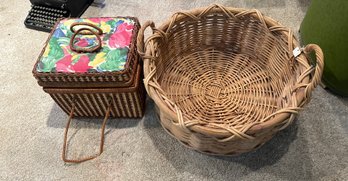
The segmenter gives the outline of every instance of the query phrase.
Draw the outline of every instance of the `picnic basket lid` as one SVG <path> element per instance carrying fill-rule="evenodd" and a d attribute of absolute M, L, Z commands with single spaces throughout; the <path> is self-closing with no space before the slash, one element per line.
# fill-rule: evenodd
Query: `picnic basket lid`
<path fill-rule="evenodd" d="M 99 17 L 97 18 L 68 18 L 60 20 L 52 31 L 33 69 L 34 76 L 38 79 L 40 85 L 47 87 L 121 87 L 131 85 L 134 78 L 135 70 L 138 63 L 138 56 L 135 51 L 136 43 L 136 37 L 139 26 L 138 20 L 133 17 Z"/>

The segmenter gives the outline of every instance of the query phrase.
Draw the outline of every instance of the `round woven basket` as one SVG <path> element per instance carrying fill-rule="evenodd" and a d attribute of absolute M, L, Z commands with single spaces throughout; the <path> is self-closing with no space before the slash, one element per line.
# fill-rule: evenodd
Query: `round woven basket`
<path fill-rule="evenodd" d="M 291 30 L 281 25 L 271 18 L 264 16 L 257 10 L 238 9 L 214 4 L 208 7 L 196 9 L 186 12 L 175 13 L 170 19 L 157 28 L 153 22 L 147 21 L 138 33 L 138 51 L 143 56 L 144 62 L 145 86 L 149 95 L 154 101 L 157 106 L 162 126 L 173 136 L 189 147 L 202 152 L 220 155 L 232 155 L 255 150 L 273 137 L 275 133 L 291 124 L 298 112 L 309 99 L 311 93 L 320 81 L 323 70 L 323 55 L 321 50 L 317 45 L 311 44 L 304 48 L 300 48 Z M 144 43 L 144 32 L 147 27 L 151 27 L 153 32 Z M 310 61 L 308 54 L 313 51 L 316 55 L 315 62 Z"/>

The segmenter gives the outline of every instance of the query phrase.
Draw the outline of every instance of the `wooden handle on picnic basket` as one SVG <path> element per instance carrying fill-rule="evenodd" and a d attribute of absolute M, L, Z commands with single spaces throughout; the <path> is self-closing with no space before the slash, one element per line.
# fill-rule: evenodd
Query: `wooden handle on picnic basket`
<path fill-rule="evenodd" d="M 102 42 L 100 36 L 101 35 L 103 34 L 103 31 L 98 27 L 97 26 L 90 23 L 82 22 L 75 22 L 77 23 L 73 23 L 70 27 L 70 30 L 74 33 L 71 38 L 70 41 L 70 46 L 71 50 L 76 52 L 79 53 L 83 52 L 84 53 L 89 53 L 98 51 L 101 47 L 102 46 Z M 98 43 L 97 46 L 91 47 L 78 47 L 74 45 L 74 41 L 76 36 L 80 34 L 81 35 L 95 35 Z M 89 26 L 87 27 L 83 27 L 75 31 L 74 27 L 80 25 Z M 92 28 L 93 28 L 98 31 L 97 32 L 91 29 Z"/>

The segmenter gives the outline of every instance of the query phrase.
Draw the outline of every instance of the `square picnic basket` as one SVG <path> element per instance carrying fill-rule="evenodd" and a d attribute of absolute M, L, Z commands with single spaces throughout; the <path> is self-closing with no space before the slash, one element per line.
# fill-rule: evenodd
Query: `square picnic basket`
<path fill-rule="evenodd" d="M 44 91 L 50 95 L 63 111 L 67 113 L 69 117 L 65 131 L 64 137 L 63 156 L 63 161 L 76 163 L 92 159 L 101 154 L 103 150 L 104 132 L 106 122 L 109 117 L 120 117 L 137 118 L 142 117 L 144 113 L 145 93 L 144 87 L 141 80 L 143 76 L 141 63 L 136 48 L 136 40 L 139 27 L 140 28 L 138 20 L 133 17 L 102 17 L 98 18 L 70 18 L 60 20 L 52 31 L 34 67 L 33 72 L 34 77 L 38 80 L 38 84 L 43 87 Z M 102 124 L 100 149 L 98 155 L 75 160 L 66 158 L 66 147 L 67 135 L 70 123 L 74 116 L 77 117 L 105 117 Z"/>

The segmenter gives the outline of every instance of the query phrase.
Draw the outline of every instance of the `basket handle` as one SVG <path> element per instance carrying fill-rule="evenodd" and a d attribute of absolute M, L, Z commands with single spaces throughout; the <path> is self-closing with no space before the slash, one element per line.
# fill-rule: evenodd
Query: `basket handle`
<path fill-rule="evenodd" d="M 77 26 L 86 26 L 94 28 L 96 31 L 97 29 L 97 34 L 100 35 L 104 34 L 103 33 L 102 29 L 95 25 L 91 23 L 85 22 L 74 22 L 76 23 L 72 23 L 70 27 L 70 31 L 74 33 L 76 33 L 74 27 Z M 83 32 L 80 34 L 87 35 L 93 35 L 91 34 L 93 33 Z M 93 32 L 95 32 L 94 30 Z"/>
<path fill-rule="evenodd" d="M 143 57 L 145 56 L 144 37 L 145 29 L 150 26 L 154 33 L 155 29 L 156 31 L 155 25 L 153 21 L 146 21 L 140 29 L 138 33 L 137 40 L 137 50 L 139 54 Z"/>
<path fill-rule="evenodd" d="M 74 114 L 75 108 L 75 103 L 73 103 L 69 116 L 68 120 L 64 134 L 64 141 L 63 145 L 62 158 L 64 162 L 73 163 L 79 163 L 93 159 L 101 155 L 103 151 L 104 143 L 104 135 L 106 124 L 107 121 L 110 115 L 112 102 L 110 99 L 109 102 L 107 110 L 102 124 L 101 131 L 101 138 L 100 142 L 99 153 L 93 156 L 77 159 L 68 159 L 66 154 L 67 146 L 67 142 L 68 130 Z"/>
<path fill-rule="evenodd" d="M 74 33 L 71 38 L 70 41 L 70 46 L 71 50 L 76 52 L 79 53 L 83 52 L 85 53 L 89 53 L 97 51 L 101 48 L 102 44 L 102 42 L 100 36 L 101 35 L 103 34 L 103 31 L 98 27 L 97 26 L 90 23 L 84 22 L 78 22 L 74 23 L 70 26 L 70 30 Z M 98 42 L 97 46 L 91 47 L 76 47 L 74 44 L 75 37 L 79 34 L 84 35 L 92 35 L 96 36 Z M 89 26 L 78 29 L 75 33 L 75 31 L 74 27 L 80 25 Z M 93 28 L 98 31 L 96 31 L 92 30 L 91 28 Z"/>
<path fill-rule="evenodd" d="M 308 97 L 308 94 L 312 92 L 315 87 L 321 82 L 321 78 L 323 73 L 324 65 L 324 57 L 323 53 L 321 49 L 318 45 L 314 44 L 308 44 L 304 49 L 304 53 L 307 55 L 313 51 L 315 52 L 316 58 L 315 71 L 312 79 L 310 83 L 307 85 L 306 90 L 306 94 Z"/>

